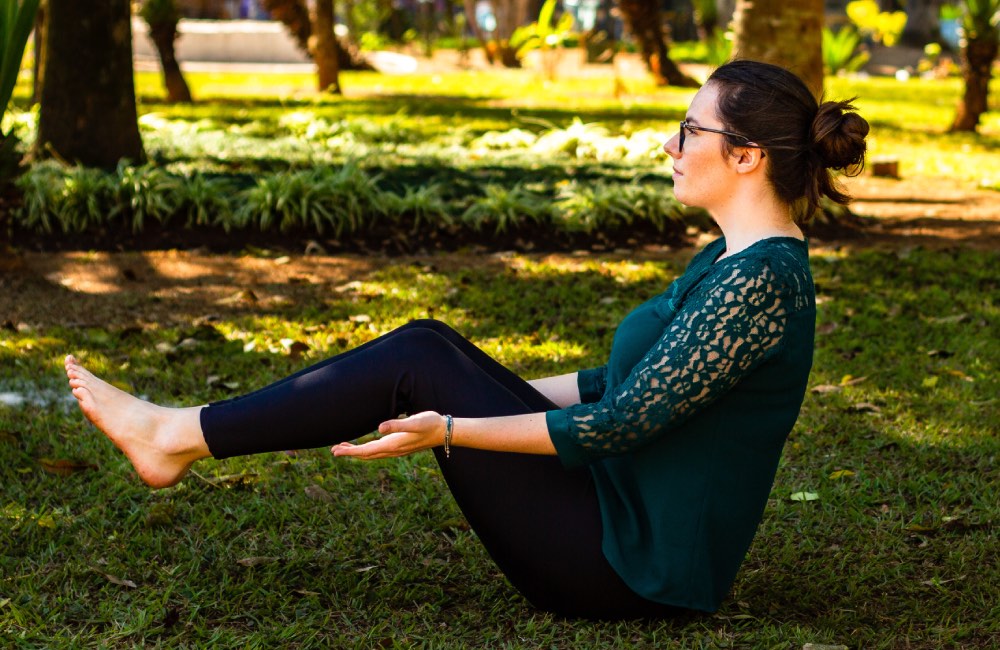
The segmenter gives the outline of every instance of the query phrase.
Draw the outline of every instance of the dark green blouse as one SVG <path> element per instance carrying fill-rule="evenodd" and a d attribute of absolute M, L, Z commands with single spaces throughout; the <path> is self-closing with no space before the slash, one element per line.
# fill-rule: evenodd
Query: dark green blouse
<path fill-rule="evenodd" d="M 583 403 L 546 413 L 548 431 L 565 466 L 588 465 L 594 477 L 603 517 L 603 550 L 610 563 L 633 590 L 652 601 L 713 612 L 728 592 L 761 519 L 785 439 L 793 427 L 801 405 L 812 360 L 816 303 L 805 242 L 792 238 L 773 238 L 760 241 L 738 254 L 716 261 L 726 248 L 724 238 L 707 245 L 664 293 L 638 306 L 618 325 L 607 366 L 579 372 L 578 383 Z"/>

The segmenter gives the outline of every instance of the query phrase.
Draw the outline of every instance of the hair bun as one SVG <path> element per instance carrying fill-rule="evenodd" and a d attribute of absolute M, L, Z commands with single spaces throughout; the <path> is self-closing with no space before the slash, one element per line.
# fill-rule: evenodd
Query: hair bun
<path fill-rule="evenodd" d="M 824 167 L 844 170 L 863 166 L 866 149 L 865 139 L 870 129 L 868 122 L 854 111 L 858 110 L 848 101 L 829 101 L 821 103 L 812 124 L 811 135 L 813 149 L 819 157 Z"/>

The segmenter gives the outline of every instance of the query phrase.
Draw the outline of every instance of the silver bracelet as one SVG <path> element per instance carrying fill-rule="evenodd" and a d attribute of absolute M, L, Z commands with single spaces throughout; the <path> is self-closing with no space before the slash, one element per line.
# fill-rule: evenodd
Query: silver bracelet
<path fill-rule="evenodd" d="M 450 458 L 450 448 L 453 431 L 453 416 L 445 414 L 446 420 L 446 429 L 444 439 L 444 447 L 446 458 Z"/>

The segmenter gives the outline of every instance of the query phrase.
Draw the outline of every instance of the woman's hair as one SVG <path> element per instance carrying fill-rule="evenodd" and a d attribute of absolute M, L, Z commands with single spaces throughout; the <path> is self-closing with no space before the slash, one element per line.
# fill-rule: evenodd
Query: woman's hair
<path fill-rule="evenodd" d="M 838 102 L 826 101 L 820 104 L 801 79 L 784 68 L 756 61 L 737 60 L 717 68 L 706 81 L 717 86 L 719 93 L 716 111 L 725 129 L 738 133 L 762 147 L 770 159 L 768 178 L 780 199 L 798 208 L 805 201 L 804 217 L 812 216 L 824 194 L 837 203 L 846 204 L 850 198 L 836 184 L 829 170 L 838 170 L 850 175 L 858 175 L 863 169 L 869 123 L 856 112 L 850 100 Z M 728 153 L 744 142 L 727 136 L 724 140 Z"/>

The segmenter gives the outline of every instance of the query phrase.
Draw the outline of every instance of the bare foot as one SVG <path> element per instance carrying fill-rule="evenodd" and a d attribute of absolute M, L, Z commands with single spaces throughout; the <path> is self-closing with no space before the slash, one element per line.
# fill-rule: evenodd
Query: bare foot
<path fill-rule="evenodd" d="M 73 355 L 65 358 L 65 369 L 73 395 L 77 400 L 84 415 L 113 442 L 128 457 L 142 480 L 153 488 L 169 487 L 180 481 L 194 461 L 210 455 L 200 427 L 200 407 L 186 408 L 166 408 L 139 399 L 103 381 L 81 366 Z"/>

